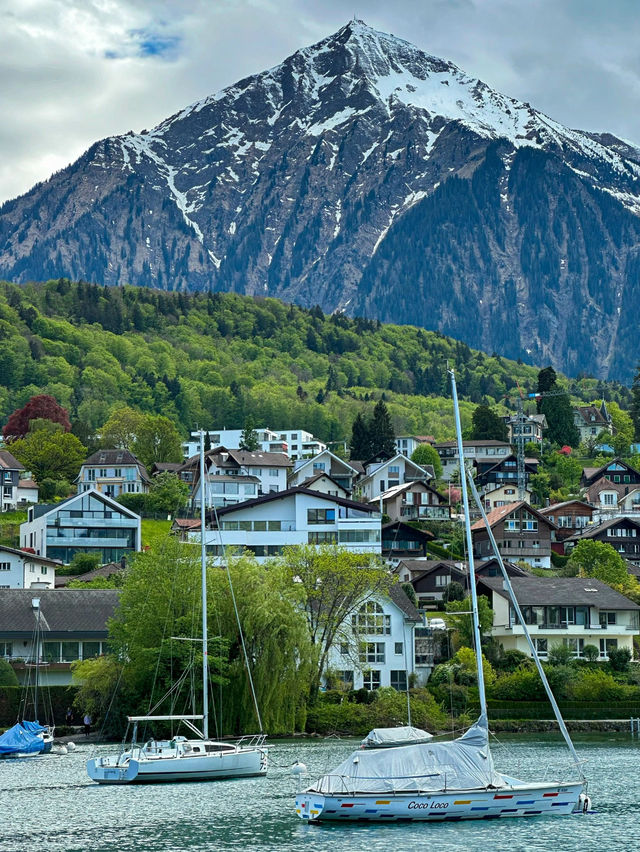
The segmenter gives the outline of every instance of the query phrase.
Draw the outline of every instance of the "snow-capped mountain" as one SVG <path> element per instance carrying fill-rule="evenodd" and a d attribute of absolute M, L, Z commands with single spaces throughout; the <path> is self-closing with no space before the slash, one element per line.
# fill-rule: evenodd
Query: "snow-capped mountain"
<path fill-rule="evenodd" d="M 353 20 L 331 37 L 294 54 L 277 67 L 248 78 L 179 112 L 150 131 L 105 139 L 92 146 L 77 162 L 0 210 L 0 275 L 18 281 L 65 276 L 116 285 L 127 282 L 171 289 L 234 290 L 442 330 L 478 347 L 541 362 L 548 360 L 568 372 L 591 371 L 599 375 L 628 378 L 635 362 L 633 317 L 640 304 L 640 149 L 615 137 L 570 130 L 524 103 L 505 96 L 448 62 L 432 57 L 406 42 Z"/>

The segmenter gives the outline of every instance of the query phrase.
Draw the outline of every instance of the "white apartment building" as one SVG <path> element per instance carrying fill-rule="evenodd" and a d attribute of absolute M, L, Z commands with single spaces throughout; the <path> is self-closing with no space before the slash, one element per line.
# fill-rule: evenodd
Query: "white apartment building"
<path fill-rule="evenodd" d="M 508 443 L 492 440 L 471 440 L 463 442 L 463 451 L 467 466 L 481 464 L 495 464 L 512 453 L 511 447 Z M 457 453 L 457 443 L 453 441 L 447 441 L 433 444 L 440 457 L 443 470 L 442 478 L 447 481 L 451 479 L 453 472 L 459 468 Z"/>
<path fill-rule="evenodd" d="M 397 452 L 410 458 L 417 447 L 424 443 L 433 444 L 435 440 L 431 437 L 425 436 L 400 436 L 395 439 L 395 442 Z"/>
<path fill-rule="evenodd" d="M 326 445 L 317 439 L 310 433 L 304 430 L 273 430 L 265 428 L 257 428 L 256 432 L 261 451 L 273 453 L 286 453 L 293 461 L 313 456 L 326 449 Z M 208 431 L 211 449 L 222 446 L 230 450 L 238 450 L 244 429 L 217 429 Z M 189 458 L 198 453 L 200 445 L 200 432 L 191 432 L 191 441 L 183 443 L 185 458 Z"/>
<path fill-rule="evenodd" d="M 329 652 L 326 670 L 336 674 L 345 688 L 365 688 L 370 690 L 390 686 L 399 691 L 406 691 L 408 684 L 409 675 L 417 670 L 414 646 L 414 628 L 423 623 L 422 617 L 399 584 L 391 587 L 389 595 L 375 595 L 356 609 L 344 622 Z"/>
<path fill-rule="evenodd" d="M 226 548 L 251 551 L 259 561 L 279 555 L 285 546 L 313 544 L 337 544 L 353 552 L 381 554 L 381 516 L 375 509 L 349 500 L 298 487 L 219 509 L 209 516 L 210 524 L 205 533 L 207 551 L 215 558 L 223 557 Z M 199 532 L 190 533 L 190 538 L 199 541 Z"/>

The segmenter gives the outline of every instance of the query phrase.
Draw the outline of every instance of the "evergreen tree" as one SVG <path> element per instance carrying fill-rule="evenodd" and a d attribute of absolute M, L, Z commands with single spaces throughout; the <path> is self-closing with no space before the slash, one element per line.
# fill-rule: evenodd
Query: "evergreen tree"
<path fill-rule="evenodd" d="M 639 363 L 634 377 L 631 390 L 632 394 L 632 400 L 630 412 L 633 421 L 635 433 L 635 440 L 640 442 L 640 363 Z"/>
<path fill-rule="evenodd" d="M 210 434 L 208 431 L 205 433 L 204 440 L 204 451 L 205 453 L 210 451 L 211 449 L 211 439 Z"/>
<path fill-rule="evenodd" d="M 507 441 L 508 434 L 506 424 L 502 418 L 498 415 L 487 405 L 481 404 L 476 407 L 473 413 L 472 420 L 472 424 L 471 439 L 480 440 L 486 439 L 491 440 Z"/>
<path fill-rule="evenodd" d="M 369 431 L 372 451 L 372 455 L 384 454 L 395 455 L 397 451 L 395 443 L 395 434 L 389 413 L 385 402 L 381 399 L 376 405 L 373 412 L 373 416 L 369 427 Z"/>
<path fill-rule="evenodd" d="M 359 412 L 352 424 L 352 435 L 350 445 L 350 457 L 353 459 L 364 460 L 369 458 L 373 455 L 369 427 L 365 419 Z"/>
<path fill-rule="evenodd" d="M 239 449 L 245 451 L 254 452 L 260 449 L 260 445 L 257 432 L 255 431 L 253 420 L 250 418 L 246 418 L 245 425 L 239 443 Z"/>
<path fill-rule="evenodd" d="M 546 416 L 548 426 L 546 437 L 551 443 L 576 447 L 580 444 L 580 435 L 574 421 L 573 409 L 568 394 L 562 392 L 556 381 L 556 372 L 551 366 L 538 371 L 538 392 L 542 395 L 538 403 L 538 412 Z"/>

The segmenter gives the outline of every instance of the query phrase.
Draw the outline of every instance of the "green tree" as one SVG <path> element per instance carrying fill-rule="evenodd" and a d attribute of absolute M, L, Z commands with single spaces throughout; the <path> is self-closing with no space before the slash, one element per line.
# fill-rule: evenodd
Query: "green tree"
<path fill-rule="evenodd" d="M 472 420 L 472 426 L 470 438 L 476 440 L 482 440 L 486 439 L 490 440 L 507 441 L 508 433 L 507 426 L 504 420 L 487 405 L 481 404 L 476 407 L 473 413 Z"/>
<path fill-rule="evenodd" d="M 48 428 L 29 433 L 23 438 L 12 442 L 11 451 L 15 458 L 22 463 L 26 470 L 31 471 L 37 482 L 46 479 L 74 481 L 86 456 L 86 449 L 75 435 L 70 432 L 64 432 L 60 430 L 51 432 Z"/>
<path fill-rule="evenodd" d="M 548 473 L 543 471 L 531 475 L 529 479 L 529 489 L 531 490 L 534 503 L 539 506 L 545 506 L 550 493 L 550 477 Z"/>
<path fill-rule="evenodd" d="M 440 457 L 438 453 L 433 446 L 426 442 L 423 442 L 414 450 L 410 459 L 420 466 L 429 465 L 433 467 L 436 480 L 442 478 L 442 465 Z"/>
<path fill-rule="evenodd" d="M 378 557 L 371 554 L 354 553 L 333 545 L 303 545 L 286 549 L 281 561 L 286 574 L 298 590 L 300 606 L 305 616 L 314 653 L 314 666 L 311 675 L 310 694 L 313 700 L 317 695 L 323 670 L 326 666 L 329 650 L 341 636 L 345 641 L 352 642 L 351 617 L 367 602 L 376 595 L 385 594 L 393 582 Z"/>
<path fill-rule="evenodd" d="M 566 568 L 577 569 L 578 576 L 598 579 L 617 589 L 631 590 L 636 584 L 635 579 L 628 572 L 624 560 L 616 550 L 610 544 L 589 539 L 585 539 L 578 542 L 571 552 Z"/>
<path fill-rule="evenodd" d="M 352 425 L 352 433 L 350 445 L 350 458 L 363 461 L 369 459 L 373 455 L 369 425 L 361 413 L 357 413 Z"/>
<path fill-rule="evenodd" d="M 248 417 L 245 421 L 245 425 L 239 443 L 239 449 L 248 452 L 254 452 L 260 449 L 260 444 L 257 432 L 255 429 L 253 419 Z"/>
<path fill-rule="evenodd" d="M 147 415 L 142 420 L 133 444 L 133 453 L 148 469 L 156 462 L 180 462 L 183 458 L 182 446 L 180 434 L 171 420 L 167 417 Z"/>
<path fill-rule="evenodd" d="M 625 456 L 629 454 L 630 446 L 634 439 L 635 429 L 631 413 L 624 411 L 614 402 L 610 402 L 608 406 L 609 413 L 611 417 L 614 430 L 613 436 L 607 435 L 608 443 L 611 443 L 617 456 Z"/>
<path fill-rule="evenodd" d="M 471 614 L 451 614 L 448 618 L 449 625 L 456 631 L 458 647 L 473 647 L 474 641 L 473 632 L 473 623 Z M 493 624 L 493 611 L 486 596 L 481 595 L 477 597 L 478 603 L 478 614 L 481 637 L 489 633 Z M 455 600 L 449 601 L 445 606 L 447 613 L 470 613 L 472 608 L 471 596 L 469 595 L 463 601 Z"/>
<path fill-rule="evenodd" d="M 373 455 L 382 454 L 395 455 L 397 451 L 395 443 L 395 434 L 389 413 L 385 403 L 381 398 L 374 408 L 371 422 L 369 428 Z"/>
<path fill-rule="evenodd" d="M 552 443 L 577 447 L 580 441 L 579 431 L 575 425 L 573 411 L 569 396 L 557 383 L 555 370 L 550 366 L 539 371 L 538 376 L 538 392 L 544 396 L 538 401 L 538 412 L 545 414 L 548 425 L 547 432 L 545 437 Z"/>
<path fill-rule="evenodd" d="M 19 682 L 16 673 L 8 661 L 0 658 L 0 688 L 7 687 L 19 687 Z"/>
<path fill-rule="evenodd" d="M 175 514 L 185 507 L 188 501 L 190 492 L 189 485 L 174 474 L 168 471 L 160 473 L 154 477 L 146 502 L 149 510 L 153 512 L 165 512 Z"/>
<path fill-rule="evenodd" d="M 144 416 L 141 412 L 129 407 L 120 407 L 113 410 L 109 418 L 99 430 L 101 437 L 100 443 L 105 448 L 114 448 L 125 449 L 133 453 L 134 444 L 143 424 Z"/>

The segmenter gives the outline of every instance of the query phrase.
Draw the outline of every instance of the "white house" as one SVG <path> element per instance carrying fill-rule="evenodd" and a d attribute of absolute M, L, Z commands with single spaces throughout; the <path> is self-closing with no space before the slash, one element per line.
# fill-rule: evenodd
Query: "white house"
<path fill-rule="evenodd" d="M 317 439 L 310 433 L 302 429 L 288 430 L 273 430 L 266 428 L 254 429 L 262 452 L 285 453 L 293 460 L 310 457 L 326 449 L 326 445 Z M 222 446 L 226 448 L 235 450 L 239 449 L 244 429 L 217 429 L 208 432 L 210 443 L 212 449 Z M 189 458 L 199 452 L 200 432 L 191 432 L 192 440 L 183 444 L 185 458 Z"/>
<path fill-rule="evenodd" d="M 28 504 L 38 503 L 39 486 L 29 475 L 19 479 L 17 491 L 17 499 L 19 507 Z"/>
<path fill-rule="evenodd" d="M 46 589 L 55 587 L 55 571 L 57 567 L 61 567 L 62 563 L 58 561 L 37 555 L 33 553 L 0 545 L 0 589 Z"/>
<path fill-rule="evenodd" d="M 399 485 L 418 480 L 426 482 L 434 477 L 425 468 L 418 465 L 402 454 L 397 454 L 391 458 L 383 461 L 377 461 L 366 463 L 365 474 L 357 484 L 357 490 L 365 500 L 371 500 L 378 497 L 385 492 Z"/>
<path fill-rule="evenodd" d="M 352 465 L 325 448 L 312 458 L 304 459 L 299 459 L 294 463 L 294 467 L 288 478 L 288 486 L 292 487 L 305 485 L 306 481 L 321 473 L 328 475 L 349 494 L 353 491 L 354 483 L 360 472 Z"/>
<path fill-rule="evenodd" d="M 20 478 L 20 474 L 24 471 L 24 467 L 8 450 L 4 449 L 0 451 L 0 476 L 2 479 L 2 489 L 0 492 L 0 507 L 2 511 L 16 509 L 20 498 L 18 492 Z"/>
<path fill-rule="evenodd" d="M 147 493 L 150 485 L 150 479 L 144 466 L 129 450 L 117 449 L 107 449 L 98 451 L 85 460 L 81 467 L 76 481 L 78 494 L 94 489 L 112 498 L 125 494 Z"/>
<path fill-rule="evenodd" d="M 101 564 L 109 562 L 119 562 L 123 555 L 132 551 L 139 551 L 141 546 L 141 522 L 139 516 L 106 495 L 94 490 L 73 496 L 62 502 L 52 505 L 41 504 L 28 508 L 28 521 L 20 525 L 20 540 L 22 548 L 32 548 L 36 555 L 69 563 L 77 552 L 98 553 Z"/>
<path fill-rule="evenodd" d="M 584 657 L 584 646 L 591 645 L 598 647 L 600 659 L 607 659 L 611 649 L 628 648 L 633 655 L 633 640 L 639 633 L 638 615 L 640 607 L 601 581 L 588 578 L 551 578 L 531 576 L 510 578 L 515 595 L 539 656 L 544 659 L 554 645 L 563 644 L 569 647 L 575 657 Z M 498 577 L 483 577 L 478 579 L 478 593 L 488 595 L 494 615 L 491 635 L 500 642 L 505 650 L 515 649 L 530 654 L 522 627 L 511 604 L 502 579 Z"/>
<path fill-rule="evenodd" d="M 397 452 L 410 458 L 417 447 L 424 443 L 433 444 L 434 440 L 433 437 L 427 436 L 399 436 L 395 438 L 395 443 Z"/>
<path fill-rule="evenodd" d="M 226 548 L 248 549 L 260 560 L 279 555 L 286 546 L 308 544 L 337 544 L 353 552 L 381 553 L 381 517 L 375 508 L 337 497 L 300 487 L 271 494 L 233 506 L 221 508 L 209 515 L 210 527 L 205 532 L 207 551 L 215 557 L 222 557 Z M 199 532 L 189 534 L 193 540 L 199 540 Z"/>
<path fill-rule="evenodd" d="M 417 670 L 414 645 L 414 628 L 423 623 L 422 617 L 400 585 L 393 585 L 388 595 L 376 595 L 364 603 L 346 620 L 329 652 L 326 670 L 335 674 L 345 687 L 373 689 L 390 686 L 400 691 L 407 690 L 409 675 Z"/>
<path fill-rule="evenodd" d="M 37 659 L 47 664 L 40 668 L 40 687 L 71 684 L 71 663 L 79 659 L 93 658 L 105 652 L 108 635 L 107 622 L 114 616 L 120 593 L 115 590 L 81 589 L 34 590 L 30 589 L 10 589 L 0 593 L 0 657 L 10 662 L 21 682 L 29 678 L 33 685 L 33 664 Z M 34 638 L 39 609 L 41 632 L 37 650 Z"/>
<path fill-rule="evenodd" d="M 488 464 L 495 464 L 512 452 L 511 447 L 508 443 L 495 440 L 481 439 L 483 440 L 471 440 L 463 442 L 463 451 L 465 459 L 467 465 Z M 454 440 L 433 444 L 440 457 L 443 470 L 442 479 L 450 480 L 453 472 L 459 468 L 459 464 L 457 456 L 457 444 Z"/>

